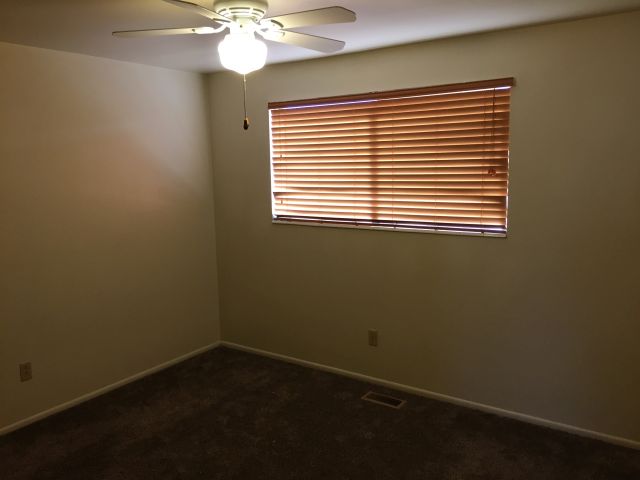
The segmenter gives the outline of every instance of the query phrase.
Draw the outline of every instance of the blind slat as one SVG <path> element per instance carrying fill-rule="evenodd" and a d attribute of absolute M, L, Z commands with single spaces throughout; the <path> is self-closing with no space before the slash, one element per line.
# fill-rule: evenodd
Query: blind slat
<path fill-rule="evenodd" d="M 483 135 L 450 137 L 441 134 L 430 137 L 426 135 L 420 136 L 415 135 L 399 137 L 395 135 L 388 135 L 384 138 L 379 138 L 375 145 L 371 145 L 369 137 L 363 134 L 360 138 L 354 137 L 347 139 L 319 139 L 311 141 L 295 141 L 281 140 L 273 152 L 290 152 L 300 150 L 323 150 L 341 148 L 362 148 L 363 144 L 371 148 L 391 148 L 441 146 L 484 146 L 487 134 Z M 491 133 L 494 145 L 508 146 L 508 138 L 505 134 Z"/>
<path fill-rule="evenodd" d="M 285 180 L 295 175 L 302 176 L 320 176 L 325 179 L 328 176 L 353 176 L 372 175 L 386 177 L 396 177 L 396 175 L 423 175 L 438 179 L 444 179 L 444 174 L 454 179 L 459 178 L 464 178 L 459 176 L 471 176 L 476 179 L 478 175 L 488 175 L 494 177 L 507 174 L 506 168 L 494 167 L 489 167 L 493 170 L 488 174 L 488 169 L 484 167 L 463 167 L 457 168 L 453 167 L 449 168 L 438 167 L 406 168 L 396 168 L 388 164 L 384 167 L 377 166 L 373 168 L 366 166 L 355 169 L 351 168 L 341 168 L 307 169 L 275 169 L 274 174 Z"/>
<path fill-rule="evenodd" d="M 458 196 L 452 195 L 448 196 L 434 195 L 413 195 L 411 194 L 399 195 L 389 191 L 386 195 L 384 192 L 372 194 L 365 192 L 341 193 L 321 193 L 309 195 L 302 193 L 282 192 L 278 201 L 290 203 L 296 203 L 300 201 L 315 201 L 319 203 L 326 201 L 339 201 L 352 202 L 357 205 L 360 202 L 370 203 L 379 202 L 392 202 L 399 203 L 408 202 L 437 203 L 440 205 L 476 205 L 481 204 L 489 206 L 494 205 L 504 205 L 504 199 L 498 197 L 484 196 L 462 195 Z"/>
<path fill-rule="evenodd" d="M 457 145 L 403 145 L 397 146 L 393 144 L 380 144 L 364 147 L 360 145 L 342 148 L 317 148 L 293 149 L 281 148 L 275 149 L 273 153 L 276 158 L 281 155 L 286 158 L 300 156 L 298 157 L 325 155 L 331 154 L 336 155 L 369 155 L 374 156 L 380 154 L 394 154 L 398 153 L 409 154 L 419 154 L 426 153 L 430 154 L 449 153 L 467 153 L 502 152 L 506 155 L 508 152 L 508 146 L 503 143 L 498 143 L 490 145 L 477 144 Z"/>
<path fill-rule="evenodd" d="M 358 124 L 354 125 L 344 125 L 339 129 L 305 129 L 286 131 L 279 133 L 272 127 L 271 131 L 272 141 L 282 141 L 302 139 L 309 141 L 313 141 L 332 138 L 347 138 L 364 136 L 370 140 L 371 134 L 375 133 L 376 138 L 381 140 L 390 135 L 397 136 L 400 141 L 403 135 L 416 135 L 425 136 L 430 134 L 434 136 L 455 134 L 468 135 L 489 134 L 486 123 L 481 119 L 479 120 L 423 123 L 415 122 L 411 125 L 406 126 L 381 124 L 377 125 Z M 491 131 L 497 133 L 501 130 L 508 133 L 508 118 L 500 120 L 494 118 Z"/>
<path fill-rule="evenodd" d="M 304 175 L 306 170 L 330 171 L 335 170 L 336 174 L 340 174 L 340 170 L 346 170 L 351 169 L 356 171 L 369 170 L 374 173 L 384 174 L 391 170 L 397 171 L 398 174 L 402 174 L 404 170 L 411 168 L 425 168 L 425 174 L 431 174 L 442 165 L 442 161 L 422 157 L 412 157 L 395 162 L 390 159 L 379 159 L 364 156 L 356 160 L 351 157 L 347 157 L 338 163 L 334 158 L 324 164 L 313 161 L 306 163 L 296 163 L 297 169 L 291 168 L 287 164 L 274 166 L 274 172 L 283 175 Z M 449 161 L 449 165 L 453 167 L 466 165 L 476 168 L 478 175 L 490 175 L 494 172 L 488 170 L 493 169 L 497 172 L 496 168 L 506 168 L 507 157 L 497 157 L 493 159 L 469 158 Z M 427 164 L 433 164 L 432 168 Z"/>
<path fill-rule="evenodd" d="M 417 113 L 443 114 L 460 113 L 492 110 L 499 111 L 507 111 L 509 106 L 509 96 L 496 98 L 489 94 L 487 97 L 473 100 L 430 102 L 432 103 L 419 102 L 403 105 L 396 105 L 380 102 L 375 104 L 355 105 L 347 109 L 318 112 L 316 111 L 304 113 L 287 113 L 277 118 L 280 125 L 292 124 L 307 120 L 355 118 L 378 116 L 385 118 L 392 116 L 400 117 Z"/>
<path fill-rule="evenodd" d="M 414 203 L 397 205 L 392 202 L 377 202 L 373 208 L 370 204 L 361 204 L 355 205 L 344 203 L 332 203 L 310 202 L 308 203 L 288 203 L 286 208 L 293 209 L 319 210 L 334 211 L 382 211 L 401 214 L 406 213 L 423 213 L 431 215 L 452 215 L 467 216 L 476 215 L 480 210 L 496 218 L 502 218 L 505 212 L 497 206 L 492 207 L 480 205 L 477 205 L 473 208 L 453 208 L 448 205 L 441 205 L 436 202 L 431 202 L 427 204 Z"/>
<path fill-rule="evenodd" d="M 473 224 L 502 225 L 504 218 L 497 218 L 472 216 L 468 217 L 461 216 L 431 215 L 426 214 L 422 215 L 418 214 L 413 215 L 409 214 L 404 215 L 381 212 L 360 212 L 356 211 L 348 212 L 313 211 L 305 210 L 283 209 L 281 214 L 296 216 L 308 215 L 317 217 L 321 216 L 331 218 L 361 218 L 367 220 L 382 220 L 398 222 L 404 221 L 439 222 L 443 222 L 450 223 L 455 222 Z M 349 213 L 352 217 L 347 217 Z"/>
<path fill-rule="evenodd" d="M 339 128 L 346 125 L 361 124 L 372 125 L 390 123 L 400 126 L 407 124 L 411 125 L 419 121 L 429 122 L 438 124 L 450 121 L 460 121 L 483 120 L 488 115 L 507 117 L 508 109 L 497 110 L 491 113 L 490 107 L 481 107 L 454 110 L 409 112 L 402 114 L 389 114 L 381 113 L 377 115 L 335 117 L 331 118 L 311 118 L 306 120 L 302 119 L 294 122 L 276 122 L 272 124 L 272 128 L 276 133 L 280 133 L 302 128 L 331 127 Z"/>
<path fill-rule="evenodd" d="M 466 102 L 473 102 L 484 101 L 495 96 L 496 101 L 502 101 L 503 98 L 509 98 L 509 90 L 500 91 L 489 89 L 443 95 L 426 96 L 428 95 L 412 96 L 403 98 L 385 99 L 374 101 L 339 103 L 334 103 L 327 105 L 318 105 L 305 108 L 285 108 L 277 110 L 279 117 L 284 121 L 287 119 L 302 115 L 332 113 L 348 111 L 351 112 L 357 112 L 371 108 L 372 103 L 382 106 L 394 108 L 398 107 L 403 108 L 410 108 L 415 105 L 438 104 L 458 104 Z"/>
<path fill-rule="evenodd" d="M 397 162 L 420 161 L 424 162 L 429 161 L 449 160 L 454 161 L 476 161 L 481 164 L 483 160 L 489 161 L 502 160 L 508 159 L 508 155 L 497 152 L 492 152 L 442 153 L 427 153 L 417 154 L 405 153 L 369 155 L 368 154 L 354 155 L 346 152 L 343 154 L 334 155 L 300 156 L 287 156 L 288 161 L 293 161 L 299 163 L 307 162 L 312 163 L 318 162 L 323 160 L 330 163 L 339 162 L 356 162 L 369 161 L 373 163 L 380 161 Z M 277 160 L 283 162 L 287 162 L 280 156 Z"/>
<path fill-rule="evenodd" d="M 506 196 L 507 188 L 450 188 L 416 187 L 411 188 L 403 187 L 396 187 L 392 189 L 370 188 L 364 187 L 356 189 L 349 187 L 306 186 L 306 187 L 298 187 L 278 188 L 273 190 L 277 197 L 280 193 L 303 192 L 309 192 L 349 194 L 392 195 L 411 195 L 416 196 L 420 195 L 431 196 L 494 196 L 501 197 Z"/>

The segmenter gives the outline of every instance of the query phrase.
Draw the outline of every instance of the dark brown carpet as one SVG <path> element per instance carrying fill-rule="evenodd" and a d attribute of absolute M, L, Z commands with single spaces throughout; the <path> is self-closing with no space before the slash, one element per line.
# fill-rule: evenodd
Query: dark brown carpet
<path fill-rule="evenodd" d="M 640 451 L 625 449 L 435 401 L 370 386 L 365 383 L 224 348 L 219 348 L 6 436 L 0 438 L 0 476 L 3 480 L 32 479 L 104 480 L 219 479 L 394 479 L 579 480 L 583 479 L 640 480 Z M 363 401 L 359 398 L 371 388 L 405 398 L 409 402 L 401 411 Z"/>

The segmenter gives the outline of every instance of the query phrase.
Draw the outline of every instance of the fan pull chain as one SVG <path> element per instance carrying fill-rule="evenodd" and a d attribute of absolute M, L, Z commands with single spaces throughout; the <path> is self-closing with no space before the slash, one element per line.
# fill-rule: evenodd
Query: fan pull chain
<path fill-rule="evenodd" d="M 244 121 L 243 126 L 244 130 L 248 130 L 249 128 L 249 120 L 247 115 L 246 98 L 246 75 L 243 75 L 243 93 L 244 115 Z"/>

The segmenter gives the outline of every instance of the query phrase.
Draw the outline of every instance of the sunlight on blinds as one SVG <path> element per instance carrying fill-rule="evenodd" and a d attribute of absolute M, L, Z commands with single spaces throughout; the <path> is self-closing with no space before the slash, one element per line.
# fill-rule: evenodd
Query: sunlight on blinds
<path fill-rule="evenodd" d="M 510 95 L 513 79 L 501 79 L 484 82 L 269 104 L 271 128 L 273 215 L 276 221 L 305 222 L 505 235 L 507 230 L 507 210 Z"/>

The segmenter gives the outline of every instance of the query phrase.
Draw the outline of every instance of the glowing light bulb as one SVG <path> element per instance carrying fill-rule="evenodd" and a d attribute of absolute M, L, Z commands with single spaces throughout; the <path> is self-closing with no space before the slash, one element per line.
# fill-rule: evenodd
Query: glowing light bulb
<path fill-rule="evenodd" d="M 267 53 L 267 47 L 263 42 L 256 39 L 254 32 L 233 32 L 226 35 L 222 42 L 218 45 L 218 50 L 221 62 L 224 67 L 242 74 L 246 74 L 259 69 L 265 65 Z"/>

